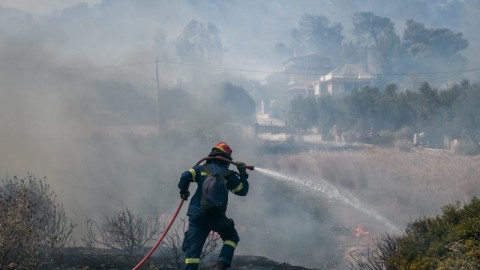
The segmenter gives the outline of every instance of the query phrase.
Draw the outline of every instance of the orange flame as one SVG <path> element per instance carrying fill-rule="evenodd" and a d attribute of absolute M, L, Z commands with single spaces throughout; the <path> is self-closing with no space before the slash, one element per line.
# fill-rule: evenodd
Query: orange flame
<path fill-rule="evenodd" d="M 369 235 L 369 232 L 368 231 L 364 231 L 363 226 L 364 225 L 360 224 L 355 228 L 354 233 L 355 237 L 357 237 L 357 238 L 361 236 L 368 235 Z"/>

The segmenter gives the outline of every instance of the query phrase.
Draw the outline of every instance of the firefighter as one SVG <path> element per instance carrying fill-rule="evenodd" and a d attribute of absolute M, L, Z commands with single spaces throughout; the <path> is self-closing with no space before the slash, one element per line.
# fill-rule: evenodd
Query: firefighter
<path fill-rule="evenodd" d="M 249 187 L 246 163 L 240 162 L 237 163 L 237 167 L 238 173 L 228 169 L 230 163 L 219 159 L 208 159 L 205 165 L 197 165 L 189 170 L 182 173 L 178 186 L 180 190 L 180 197 L 186 201 L 190 196 L 189 187 L 191 182 L 197 182 L 197 188 L 190 202 L 187 213 L 189 223 L 182 246 L 182 250 L 186 253 L 186 269 L 198 269 L 203 246 L 207 238 L 211 231 L 217 232 L 223 241 L 223 245 L 220 252 L 215 269 L 220 270 L 230 267 L 235 249 L 239 241 L 239 237 L 232 219 L 227 218 L 225 214 L 226 204 L 223 210 L 215 212 L 207 211 L 204 206 L 204 202 L 206 197 L 214 196 L 214 200 L 223 196 L 228 197 L 228 191 L 236 195 L 245 196 L 248 192 Z M 214 194 L 208 194 L 202 187 L 208 175 L 213 175 L 211 174 L 222 175 L 226 188 L 225 193 L 216 190 Z M 220 142 L 212 148 L 209 157 L 221 157 L 232 161 L 232 150 L 226 143 Z"/>

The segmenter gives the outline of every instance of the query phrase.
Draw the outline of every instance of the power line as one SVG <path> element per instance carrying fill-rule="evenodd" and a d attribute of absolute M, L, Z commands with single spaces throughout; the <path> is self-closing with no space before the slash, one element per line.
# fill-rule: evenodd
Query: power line
<path fill-rule="evenodd" d="M 306 72 L 295 72 L 263 70 L 250 69 L 242 68 L 238 68 L 218 66 L 214 66 L 201 64 L 178 62 L 162 60 L 155 61 L 146 61 L 130 63 L 110 65 L 100 66 L 71 67 L 64 67 L 72 70 L 91 69 L 109 69 L 143 65 L 152 65 L 158 63 L 174 65 L 195 67 L 207 69 L 213 69 L 229 71 L 245 72 L 254 73 L 268 74 L 291 75 L 304 75 Z M 371 75 L 380 76 L 395 76 L 418 75 L 432 75 L 461 74 L 473 72 L 480 71 L 480 67 L 476 67 L 474 68 L 465 70 L 445 71 L 406 72 L 392 73 L 370 73 Z M 351 76 L 355 76 L 359 73 L 342 73 L 342 75 Z M 319 68 L 327 70 L 332 69 L 332 67 Z"/>
<path fill-rule="evenodd" d="M 132 66 L 144 65 L 151 64 L 155 64 L 155 61 L 145 61 L 141 62 L 129 63 L 111 65 L 97 66 L 86 66 L 80 67 L 82 66 L 76 67 L 63 67 L 61 68 L 74 70 L 91 69 L 108 69 L 125 67 Z"/>

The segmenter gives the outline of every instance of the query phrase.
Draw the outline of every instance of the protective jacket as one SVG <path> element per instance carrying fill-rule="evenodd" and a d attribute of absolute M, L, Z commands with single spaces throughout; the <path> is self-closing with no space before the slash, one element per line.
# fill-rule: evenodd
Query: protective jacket
<path fill-rule="evenodd" d="M 182 173 L 178 186 L 181 191 L 188 191 L 190 183 L 196 182 L 198 186 L 194 194 L 191 199 L 187 213 L 189 216 L 202 214 L 202 210 L 200 205 L 202 192 L 202 186 L 206 178 L 207 174 L 204 169 L 203 165 L 196 165 L 189 170 Z M 220 173 L 231 172 L 225 176 L 227 189 L 235 195 L 244 196 L 248 193 L 249 185 L 247 180 L 248 178 L 248 174 L 239 175 L 234 171 L 229 169 L 221 162 L 217 162 L 215 159 L 207 163 L 212 173 Z"/>

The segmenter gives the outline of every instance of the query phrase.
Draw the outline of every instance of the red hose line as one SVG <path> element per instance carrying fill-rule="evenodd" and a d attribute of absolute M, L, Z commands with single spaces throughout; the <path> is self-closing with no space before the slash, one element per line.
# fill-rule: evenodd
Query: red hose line
<path fill-rule="evenodd" d="M 237 165 L 238 162 L 233 161 L 223 157 L 218 156 L 214 156 L 212 157 L 205 157 L 198 161 L 196 165 L 200 164 L 202 161 L 207 160 L 216 159 L 228 162 L 234 165 Z M 252 165 L 248 165 L 246 168 L 250 170 L 254 170 L 254 166 Z"/>
<path fill-rule="evenodd" d="M 151 256 L 158 246 L 160 244 L 176 218 L 185 200 L 183 199 L 182 199 L 176 211 L 167 227 L 151 250 L 132 270 L 136 270 L 140 268 L 150 256 Z M 202 161 L 212 159 L 219 159 L 224 161 L 229 162 L 237 166 L 237 162 L 232 161 L 226 158 L 216 156 L 214 157 L 207 157 L 203 158 L 196 163 L 196 165 L 199 165 Z M 250 165 L 246 167 L 248 168 L 246 169 L 253 170 L 254 170 L 254 166 Z"/>
<path fill-rule="evenodd" d="M 146 260 L 150 257 L 161 242 L 170 228 L 177 216 L 184 202 L 184 199 L 182 199 L 176 211 L 167 227 L 159 239 L 147 255 L 132 269 L 135 270 L 136 270 L 141 267 Z"/>

